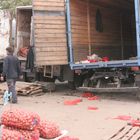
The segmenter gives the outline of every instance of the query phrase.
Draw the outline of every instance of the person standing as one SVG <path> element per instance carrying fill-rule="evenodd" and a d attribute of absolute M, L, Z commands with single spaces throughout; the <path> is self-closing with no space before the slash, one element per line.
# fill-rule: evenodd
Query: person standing
<path fill-rule="evenodd" d="M 3 72 L 1 77 L 1 81 L 5 80 L 4 79 L 5 76 L 6 78 L 8 89 L 9 94 L 11 91 L 12 95 L 12 103 L 17 103 L 17 98 L 16 89 L 15 84 L 16 86 L 16 81 L 18 78 L 22 78 L 22 74 L 21 69 L 20 62 L 17 57 L 13 55 L 14 52 L 13 47 L 8 47 L 7 49 L 6 47 L 7 55 L 4 60 L 3 65 Z"/>

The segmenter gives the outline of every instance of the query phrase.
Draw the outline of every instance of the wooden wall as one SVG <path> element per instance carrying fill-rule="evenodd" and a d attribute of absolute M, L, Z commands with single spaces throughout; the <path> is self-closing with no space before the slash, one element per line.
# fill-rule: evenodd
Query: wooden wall
<path fill-rule="evenodd" d="M 36 58 L 36 64 L 40 66 L 45 65 L 59 65 L 68 64 L 67 51 L 66 31 L 65 20 L 65 0 L 35 0 L 33 1 L 34 19 L 35 38 Z"/>
<path fill-rule="evenodd" d="M 70 0 L 71 12 L 71 23 L 72 27 L 71 25 L 72 31 L 72 42 L 74 55 L 75 57 L 74 56 L 75 61 L 82 60 L 86 59 L 86 57 L 89 53 L 88 42 L 88 29 L 87 12 L 87 8 L 86 1 L 74 0 Z"/>
<path fill-rule="evenodd" d="M 123 20 L 122 26 L 123 28 L 123 32 L 122 36 L 123 34 L 124 49 L 124 57 L 125 59 L 129 59 L 131 57 L 135 57 L 137 56 L 136 39 L 136 34 L 135 29 L 136 31 L 135 24 L 134 20 L 135 20 L 134 16 L 131 16 L 131 17 L 127 15 L 124 15 L 122 16 Z"/>
<path fill-rule="evenodd" d="M 112 60 L 126 59 L 126 58 L 130 57 L 130 53 L 135 46 L 134 45 L 135 39 L 133 35 L 134 35 L 135 30 L 132 31 L 132 6 L 133 8 L 132 2 L 128 3 L 126 2 L 128 1 L 120 1 L 117 3 L 115 0 L 110 0 L 110 2 L 106 0 L 102 3 L 96 0 L 71 0 L 71 11 L 72 33 L 72 40 L 74 51 L 75 61 L 83 60 L 86 59 L 87 55 L 95 53 L 101 57 L 108 56 Z M 101 13 L 102 16 L 103 32 L 98 32 L 96 29 L 96 13 L 97 9 L 99 9 Z M 118 6 L 118 3 L 122 5 Z M 123 6 L 124 4 L 125 2 L 125 7 Z M 133 26 L 135 25 L 134 23 Z"/>

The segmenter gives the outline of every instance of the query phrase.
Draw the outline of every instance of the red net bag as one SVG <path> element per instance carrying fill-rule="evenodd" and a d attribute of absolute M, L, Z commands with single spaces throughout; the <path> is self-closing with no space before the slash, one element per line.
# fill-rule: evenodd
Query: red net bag
<path fill-rule="evenodd" d="M 3 125 L 12 127 L 22 129 L 29 130 L 33 130 L 37 127 L 38 127 L 40 121 L 40 117 L 37 114 L 30 112 L 19 109 L 13 108 L 12 109 L 6 108 L 3 112 L 1 118 L 1 124 L 3 124 Z"/>
<path fill-rule="evenodd" d="M 2 128 L 2 129 L 1 133 L 2 131 L 1 140 L 25 140 L 21 133 L 17 131 L 13 130 L 5 129 L 7 128 Z"/>
<path fill-rule="evenodd" d="M 36 129 L 32 131 L 24 130 L 20 129 L 16 129 L 12 127 L 4 127 L 4 129 L 6 129 L 10 131 L 13 131 L 19 133 L 23 136 L 24 140 L 39 140 L 40 134 L 39 135 L 39 130 Z"/>
<path fill-rule="evenodd" d="M 37 130 L 32 131 L 28 131 L 20 130 L 19 131 L 24 137 L 25 140 L 39 140 L 40 136 L 39 130 L 35 129 Z"/>
<path fill-rule="evenodd" d="M 54 123 L 47 121 L 41 121 L 39 127 L 40 136 L 43 138 L 48 139 L 52 139 L 57 137 L 61 135 L 60 128 L 59 130 L 59 126 Z"/>

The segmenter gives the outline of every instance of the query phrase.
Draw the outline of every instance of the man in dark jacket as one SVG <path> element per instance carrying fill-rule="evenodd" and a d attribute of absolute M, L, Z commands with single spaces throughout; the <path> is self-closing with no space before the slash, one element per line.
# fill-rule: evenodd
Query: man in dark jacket
<path fill-rule="evenodd" d="M 20 63 L 17 57 L 13 55 L 14 51 L 12 47 L 7 47 L 9 48 L 6 48 L 7 53 L 7 57 L 4 59 L 3 68 L 3 74 L 2 74 L 4 78 L 6 75 L 7 86 L 8 84 L 8 88 L 9 94 L 11 91 L 12 95 L 12 103 L 17 103 L 17 96 L 15 87 L 16 81 L 19 77 L 20 79 L 22 75 L 20 64 Z M 3 80 L 2 76 L 1 79 L 2 80 Z"/>

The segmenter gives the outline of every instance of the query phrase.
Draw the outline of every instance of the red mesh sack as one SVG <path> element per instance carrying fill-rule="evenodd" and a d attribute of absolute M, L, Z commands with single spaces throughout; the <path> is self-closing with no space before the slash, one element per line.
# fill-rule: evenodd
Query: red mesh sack
<path fill-rule="evenodd" d="M 22 129 L 29 130 L 33 130 L 37 127 L 38 127 L 40 121 L 40 117 L 37 114 L 30 112 L 19 109 L 14 108 L 10 109 L 11 108 L 6 108 L 3 112 L 1 118 L 1 122 L 3 125 L 12 127 Z"/>
<path fill-rule="evenodd" d="M 23 47 L 19 49 L 18 55 L 24 57 L 26 57 L 28 53 L 28 49 L 29 50 L 27 47 Z"/>
<path fill-rule="evenodd" d="M 54 123 L 47 121 L 41 121 L 39 127 L 40 136 L 43 138 L 48 139 L 52 139 L 57 137 L 61 135 L 61 133 L 59 127 L 60 126 L 58 126 Z"/>
<path fill-rule="evenodd" d="M 25 140 L 39 140 L 40 136 L 40 134 L 38 130 L 37 129 L 33 131 L 29 131 L 19 130 L 19 131 L 24 137 Z"/>
<path fill-rule="evenodd" d="M 13 130 L 5 129 L 7 128 L 2 128 L 2 131 L 1 140 L 25 140 L 21 133 L 17 131 Z"/>
<path fill-rule="evenodd" d="M 39 130 L 36 129 L 32 131 L 24 130 L 20 129 L 16 129 L 12 127 L 3 127 L 6 129 L 12 131 L 17 132 L 21 134 L 23 136 L 24 140 L 39 140 L 40 134 L 39 135 Z"/>

